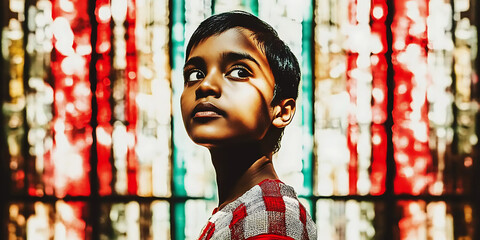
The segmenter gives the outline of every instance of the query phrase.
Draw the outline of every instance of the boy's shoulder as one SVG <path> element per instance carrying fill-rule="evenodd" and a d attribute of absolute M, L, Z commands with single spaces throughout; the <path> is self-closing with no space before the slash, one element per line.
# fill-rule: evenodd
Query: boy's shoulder
<path fill-rule="evenodd" d="M 248 239 L 262 236 L 273 235 L 286 237 L 278 239 L 316 239 L 316 229 L 315 224 L 306 211 L 305 207 L 300 203 L 293 188 L 285 184 L 279 180 L 265 180 L 252 188 L 233 202 L 229 203 L 219 211 L 215 210 L 202 232 L 200 239 Z"/>

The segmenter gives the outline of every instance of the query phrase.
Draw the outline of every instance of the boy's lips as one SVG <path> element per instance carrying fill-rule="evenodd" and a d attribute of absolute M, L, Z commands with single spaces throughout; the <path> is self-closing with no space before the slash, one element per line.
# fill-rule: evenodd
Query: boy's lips
<path fill-rule="evenodd" d="M 197 104 L 193 110 L 191 114 L 192 119 L 193 118 L 216 118 L 221 117 L 225 115 L 225 112 L 217 107 L 213 104 L 209 102 L 202 102 L 198 104 Z"/>

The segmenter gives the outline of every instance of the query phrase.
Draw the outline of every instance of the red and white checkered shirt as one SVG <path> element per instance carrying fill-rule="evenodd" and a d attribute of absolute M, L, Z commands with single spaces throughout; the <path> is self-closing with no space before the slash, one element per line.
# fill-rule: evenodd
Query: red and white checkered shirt
<path fill-rule="evenodd" d="M 317 239 L 316 226 L 304 207 L 299 201 L 293 188 L 285 184 L 279 180 L 265 180 L 252 188 L 234 201 L 228 204 L 219 211 L 215 209 L 207 224 L 202 230 L 199 240 L 220 239 L 249 240 L 272 239 L 300 239 L 304 240 L 313 239 Z"/>

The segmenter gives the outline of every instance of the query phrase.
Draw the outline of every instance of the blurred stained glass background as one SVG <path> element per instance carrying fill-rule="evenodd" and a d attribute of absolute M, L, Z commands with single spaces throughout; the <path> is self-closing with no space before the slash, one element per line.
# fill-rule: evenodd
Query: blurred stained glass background
<path fill-rule="evenodd" d="M 272 25 L 298 58 L 303 71 L 297 113 L 292 124 L 286 129 L 280 152 L 275 155 L 274 163 L 281 180 L 294 187 L 317 224 L 321 239 L 480 239 L 480 188 L 476 178 L 480 176 L 479 133 L 478 30 L 480 5 L 474 0 L 200 0 L 7 0 L 0 3 L 1 50 L 0 97 L 1 101 L 0 128 L 0 202 L 0 239 L 195 239 L 216 205 L 215 178 L 208 151 L 192 143 L 184 131 L 179 105 L 179 97 L 183 88 L 182 73 L 185 45 L 194 30 L 202 20 L 213 14 L 236 9 L 249 11 Z"/>

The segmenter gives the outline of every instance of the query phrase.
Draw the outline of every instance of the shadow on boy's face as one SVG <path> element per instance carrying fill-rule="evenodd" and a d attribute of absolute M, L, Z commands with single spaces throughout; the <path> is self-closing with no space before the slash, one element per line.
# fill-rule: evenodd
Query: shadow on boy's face
<path fill-rule="evenodd" d="M 255 42 L 249 30 L 234 28 L 217 35 L 211 36 L 192 48 L 185 65 L 184 69 L 185 87 L 181 97 L 181 107 L 184 124 L 191 139 L 198 144 L 211 148 L 239 144 L 260 143 L 271 126 L 273 116 L 271 102 L 272 102 L 275 83 L 273 75 L 265 55 Z"/>

